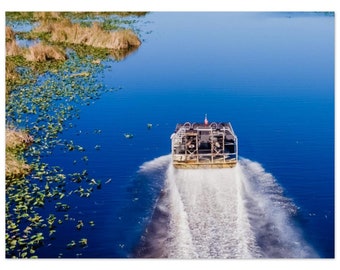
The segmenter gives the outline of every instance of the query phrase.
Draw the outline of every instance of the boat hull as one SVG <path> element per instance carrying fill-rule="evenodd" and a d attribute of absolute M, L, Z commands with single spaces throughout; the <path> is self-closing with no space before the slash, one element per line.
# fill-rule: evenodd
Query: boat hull
<path fill-rule="evenodd" d="M 215 162 L 217 163 L 203 162 L 198 163 L 196 162 L 187 162 L 189 161 L 183 162 L 177 162 L 173 161 L 173 166 L 177 169 L 206 169 L 225 168 L 232 168 L 236 166 L 237 164 L 237 160 L 230 160 L 232 161 L 224 162 Z"/>

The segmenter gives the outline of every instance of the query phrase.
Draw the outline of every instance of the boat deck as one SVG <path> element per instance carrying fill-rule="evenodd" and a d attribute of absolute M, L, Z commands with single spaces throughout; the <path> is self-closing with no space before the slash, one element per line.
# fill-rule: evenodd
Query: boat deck
<path fill-rule="evenodd" d="M 207 122 L 203 123 L 187 123 L 176 125 L 175 133 L 171 136 L 172 144 L 172 158 L 174 167 L 179 168 L 229 168 L 234 167 L 237 163 L 238 156 L 237 149 L 237 138 L 230 123 L 215 123 L 207 124 Z"/>

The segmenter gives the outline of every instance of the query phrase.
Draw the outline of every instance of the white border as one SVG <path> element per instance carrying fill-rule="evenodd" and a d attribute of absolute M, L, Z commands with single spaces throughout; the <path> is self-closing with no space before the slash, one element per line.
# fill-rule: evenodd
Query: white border
<path fill-rule="evenodd" d="M 321 1 L 323 0 L 85 0 L 73 1 L 59 0 L 61 1 L 49 0 L 44 1 L 38 0 L 10 0 L 1 5 L 6 9 L 4 10 L 13 11 L 100 11 L 109 10 L 116 11 L 325 11 L 334 10 L 336 4 L 336 0 Z"/>
<path fill-rule="evenodd" d="M 3 95 L 1 113 L 4 113 L 5 64 L 4 66 L 5 44 L 4 24 L 6 11 L 335 11 L 336 47 L 337 52 L 339 31 L 337 20 L 337 0 L 217 0 L 97 0 L 80 0 L 72 1 L 61 0 L 57 1 L 51 0 L 7 0 L 2 3 L 0 8 L 3 25 L 0 29 L 1 50 L 1 87 Z M 6 269 L 12 269 L 18 267 L 25 269 L 59 269 L 64 266 L 69 267 L 73 265 L 79 269 L 83 268 L 120 269 L 157 269 L 161 268 L 170 269 L 175 269 L 179 267 L 185 269 L 239 269 L 243 267 L 259 269 L 318 269 L 333 269 L 337 268 L 339 254 L 338 249 L 338 233 L 337 229 L 338 221 L 338 184 L 336 183 L 335 207 L 336 240 L 335 255 L 336 259 L 290 260 L 222 260 L 151 260 L 129 259 L 97 259 L 93 260 L 89 259 L 59 260 L 54 259 L 44 260 L 5 260 L 4 237 L 5 228 L 4 223 L 4 207 L 1 203 L 0 218 L 0 248 L 1 268 Z M 4 131 L 2 131 L 3 147 L 1 147 L 1 175 L 4 176 Z M 337 120 L 339 120 L 337 106 L 339 100 L 336 87 L 335 103 L 336 109 L 336 140 L 338 132 Z M 4 177 L 1 177 L 1 201 L 4 202 Z M 335 169 L 340 167 L 338 160 L 338 148 L 336 143 L 336 160 Z M 5 124 L 3 115 L 0 119 L 2 128 Z M 339 73 L 337 67 L 335 71 L 336 83 Z M 334 63 L 338 63 L 338 53 Z M 336 180 L 338 180 L 338 174 L 336 169 Z"/>

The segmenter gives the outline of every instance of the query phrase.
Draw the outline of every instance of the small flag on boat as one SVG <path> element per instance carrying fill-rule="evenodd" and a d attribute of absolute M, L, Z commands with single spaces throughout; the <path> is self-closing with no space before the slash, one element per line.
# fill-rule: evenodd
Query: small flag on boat
<path fill-rule="evenodd" d="M 207 114 L 205 114 L 204 126 L 205 124 L 207 127 L 208 123 Z"/>

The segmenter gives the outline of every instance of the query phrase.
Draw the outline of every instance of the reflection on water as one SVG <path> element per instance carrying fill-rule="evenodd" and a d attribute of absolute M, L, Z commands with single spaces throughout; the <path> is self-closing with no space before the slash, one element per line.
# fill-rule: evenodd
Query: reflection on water
<path fill-rule="evenodd" d="M 126 49 L 114 50 L 110 50 L 110 55 L 117 61 L 121 61 L 125 59 L 127 57 L 134 52 L 138 50 L 139 47 L 134 46 L 130 46 L 130 47 Z"/>

